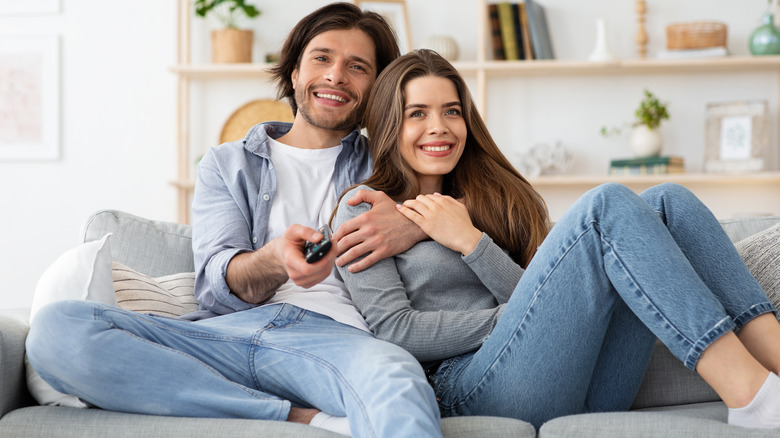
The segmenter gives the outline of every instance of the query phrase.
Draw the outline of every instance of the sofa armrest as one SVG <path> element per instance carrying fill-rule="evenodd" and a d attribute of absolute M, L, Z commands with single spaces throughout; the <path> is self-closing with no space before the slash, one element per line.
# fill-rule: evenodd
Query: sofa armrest
<path fill-rule="evenodd" d="M 12 316 L 0 314 L 0 417 L 13 410 L 34 404 L 33 400 L 27 389 L 24 359 L 25 353 L 25 341 L 29 328 L 28 324 Z"/>

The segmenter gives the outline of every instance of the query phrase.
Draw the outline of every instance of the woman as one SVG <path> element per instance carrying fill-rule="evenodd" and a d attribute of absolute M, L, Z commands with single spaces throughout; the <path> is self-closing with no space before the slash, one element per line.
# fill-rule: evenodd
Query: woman
<path fill-rule="evenodd" d="M 698 372 L 717 392 L 729 408 L 729 424 L 754 427 L 780 427 L 780 327 L 772 313 L 774 309 L 712 214 L 685 188 L 665 183 L 638 196 L 618 184 L 606 184 L 584 194 L 549 232 L 545 204 L 527 181 L 514 170 L 490 137 L 457 70 L 433 51 L 419 50 L 399 58 L 379 76 L 369 100 L 366 124 L 375 161 L 374 172 L 362 188 L 384 191 L 399 204 L 399 211 L 420 226 L 432 240 L 419 243 L 408 251 L 356 274 L 339 267 L 353 300 L 376 335 L 409 349 L 429 372 L 443 415 L 499 415 L 522 419 L 537 426 L 560 415 L 629 409 L 641 382 L 657 336 L 686 366 Z M 349 206 L 344 196 L 334 219 L 335 227 L 368 209 L 368 205 Z"/>

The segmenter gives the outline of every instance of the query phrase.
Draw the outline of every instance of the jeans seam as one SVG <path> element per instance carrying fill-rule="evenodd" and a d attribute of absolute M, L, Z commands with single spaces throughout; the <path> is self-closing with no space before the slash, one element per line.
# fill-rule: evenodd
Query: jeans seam
<path fill-rule="evenodd" d="M 492 371 L 499 359 L 509 347 L 516 338 L 518 333 L 525 327 L 527 317 L 530 312 L 540 297 L 541 291 L 562 261 L 580 241 L 586 234 L 594 228 L 594 221 L 590 221 L 588 226 L 583 229 L 581 233 L 576 236 L 571 243 L 562 253 L 557 259 L 537 287 L 520 321 L 510 337 L 508 342 L 505 343 L 494 357 L 490 364 L 486 368 L 479 380 L 460 400 L 451 406 L 452 409 L 456 409 L 460 406 L 466 404 L 486 379 L 488 374 Z"/>
<path fill-rule="evenodd" d="M 776 311 L 773 305 L 768 302 L 763 303 L 754 304 L 743 312 L 743 313 L 734 317 L 733 319 L 736 326 L 736 330 L 738 331 L 742 329 L 742 327 L 753 319 L 763 314 Z"/>
<path fill-rule="evenodd" d="M 735 324 L 728 315 L 720 320 L 698 340 L 692 345 L 684 361 L 684 365 L 688 368 L 695 371 L 696 366 L 704 351 L 715 341 L 721 337 L 726 333 L 734 329 Z"/>

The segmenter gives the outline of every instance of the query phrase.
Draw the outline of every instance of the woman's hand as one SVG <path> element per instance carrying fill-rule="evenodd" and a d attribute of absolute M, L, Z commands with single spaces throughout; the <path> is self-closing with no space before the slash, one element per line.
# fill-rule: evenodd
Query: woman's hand
<path fill-rule="evenodd" d="M 426 234 L 439 243 L 464 255 L 471 253 L 476 247 L 483 234 L 473 226 L 467 209 L 465 205 L 451 197 L 435 193 L 431 195 L 419 195 L 415 200 L 408 200 L 396 207 L 402 214 L 417 224 Z"/>

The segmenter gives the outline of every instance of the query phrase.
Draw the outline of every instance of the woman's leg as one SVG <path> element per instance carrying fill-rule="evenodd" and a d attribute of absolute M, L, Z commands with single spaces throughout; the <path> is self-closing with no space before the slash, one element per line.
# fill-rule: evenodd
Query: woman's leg
<path fill-rule="evenodd" d="M 745 265 L 734 245 L 710 210 L 689 190 L 679 185 L 667 183 L 650 188 L 640 195 L 657 213 L 680 249 L 704 283 L 722 304 L 727 313 L 735 323 L 738 331 L 749 321 L 759 315 L 771 312 L 773 308 L 764 291 Z"/>
<path fill-rule="evenodd" d="M 548 418 L 584 411 L 587 399 L 597 392 L 602 400 L 609 396 L 590 386 L 593 381 L 606 382 L 610 377 L 640 382 L 652 342 L 646 330 L 632 329 L 631 318 L 623 318 L 627 331 L 610 330 L 618 302 L 622 302 L 689 367 L 694 368 L 705 348 L 735 326 L 719 302 L 703 283 L 659 218 L 647 204 L 625 187 L 609 183 L 587 193 L 572 207 L 551 232 L 524 274 L 494 331 L 477 353 L 459 363 L 445 364 L 436 376 L 435 384 L 445 415 L 496 413 L 525 419 L 538 426 Z M 621 344 L 635 347 L 634 353 L 620 358 L 621 352 L 608 346 Z M 629 338 L 616 341 L 608 333 Z M 627 400 L 626 394 L 616 394 L 614 399 Z M 635 394 L 635 387 L 626 390 Z"/>

